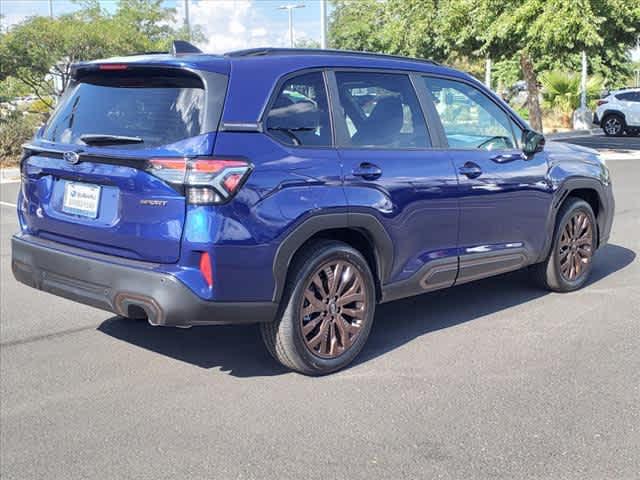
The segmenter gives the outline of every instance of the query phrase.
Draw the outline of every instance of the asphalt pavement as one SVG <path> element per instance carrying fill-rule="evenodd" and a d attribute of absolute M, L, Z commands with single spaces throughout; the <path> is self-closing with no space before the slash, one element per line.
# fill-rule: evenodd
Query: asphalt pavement
<path fill-rule="evenodd" d="M 4 479 L 134 478 L 139 479 L 432 479 L 508 478 L 512 479 L 640 479 L 640 261 L 640 152 L 637 158 L 609 162 L 617 200 L 616 215 L 611 242 L 596 255 L 592 280 L 584 290 L 569 294 L 550 294 L 533 287 L 524 271 L 380 306 L 369 342 L 355 364 L 346 370 L 324 378 L 309 378 L 283 370 L 267 355 L 255 326 L 180 329 L 154 328 L 141 321 L 130 321 L 22 286 L 13 280 L 10 269 L 10 236 L 17 228 L 13 207 L 18 184 L 0 184 L 0 477 Z"/>
<path fill-rule="evenodd" d="M 601 150 L 626 151 L 640 151 L 640 135 L 632 136 L 625 135 L 618 137 L 608 137 L 603 134 L 598 134 L 594 135 L 587 135 L 574 138 L 557 139 L 556 141 L 572 143 L 578 145 Z"/>

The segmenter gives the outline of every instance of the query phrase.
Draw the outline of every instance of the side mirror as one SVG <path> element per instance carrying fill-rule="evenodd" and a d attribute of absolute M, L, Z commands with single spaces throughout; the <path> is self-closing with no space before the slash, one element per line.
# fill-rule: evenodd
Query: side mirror
<path fill-rule="evenodd" d="M 543 135 L 532 130 L 525 130 L 522 135 L 522 139 L 523 151 L 527 156 L 543 151 L 546 141 Z"/>

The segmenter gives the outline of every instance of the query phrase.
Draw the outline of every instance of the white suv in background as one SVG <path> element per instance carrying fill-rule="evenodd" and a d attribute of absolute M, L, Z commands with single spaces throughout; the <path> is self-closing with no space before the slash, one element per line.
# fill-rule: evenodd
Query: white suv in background
<path fill-rule="evenodd" d="M 636 135 L 640 134 L 640 88 L 634 89 L 625 89 L 612 92 L 606 97 L 598 101 L 593 123 L 601 126 L 606 136 L 619 136 L 626 132 L 628 135 Z"/>

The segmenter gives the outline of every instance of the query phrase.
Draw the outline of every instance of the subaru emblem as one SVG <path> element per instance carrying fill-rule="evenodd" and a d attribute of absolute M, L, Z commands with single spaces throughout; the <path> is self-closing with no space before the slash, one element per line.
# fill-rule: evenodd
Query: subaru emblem
<path fill-rule="evenodd" d="M 73 151 L 66 151 L 68 152 L 64 152 L 63 156 L 64 160 L 70 164 L 74 165 L 80 162 L 80 157 L 78 153 Z"/>

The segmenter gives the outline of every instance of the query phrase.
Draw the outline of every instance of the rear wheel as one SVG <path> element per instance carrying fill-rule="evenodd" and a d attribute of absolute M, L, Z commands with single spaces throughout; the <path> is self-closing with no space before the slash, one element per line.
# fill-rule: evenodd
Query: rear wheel
<path fill-rule="evenodd" d="M 604 132 L 607 136 L 619 136 L 623 134 L 625 127 L 624 117 L 616 114 L 610 114 L 603 118 L 602 123 L 602 128 Z"/>
<path fill-rule="evenodd" d="M 548 259 L 544 262 L 532 267 L 534 275 L 542 286 L 547 289 L 558 292 L 567 292 L 579 289 L 586 283 L 591 272 L 593 257 L 596 248 L 597 234 L 596 218 L 590 205 L 582 199 L 570 197 L 561 208 L 556 225 L 553 244 Z"/>
<path fill-rule="evenodd" d="M 373 276 L 367 262 L 358 251 L 343 243 L 332 241 L 320 241 L 311 245 L 302 252 L 289 273 L 289 281 L 283 298 L 282 313 L 274 322 L 261 324 L 262 337 L 269 351 L 280 363 L 298 372 L 310 375 L 322 375 L 341 369 L 351 362 L 360 351 L 367 339 L 373 322 L 376 301 Z"/>

